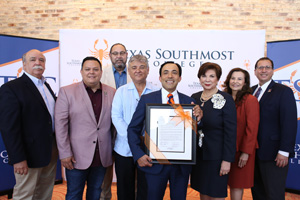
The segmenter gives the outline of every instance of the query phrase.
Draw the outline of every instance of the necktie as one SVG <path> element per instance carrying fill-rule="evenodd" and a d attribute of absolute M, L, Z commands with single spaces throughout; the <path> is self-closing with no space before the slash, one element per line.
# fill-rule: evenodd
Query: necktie
<path fill-rule="evenodd" d="M 262 89 L 261 88 L 260 86 L 254 96 L 257 98 L 258 98 L 260 94 Z"/>
<path fill-rule="evenodd" d="M 172 94 L 168 94 L 167 98 L 168 96 L 168 102 L 166 103 L 171 104 L 175 104 L 174 99 Z"/>

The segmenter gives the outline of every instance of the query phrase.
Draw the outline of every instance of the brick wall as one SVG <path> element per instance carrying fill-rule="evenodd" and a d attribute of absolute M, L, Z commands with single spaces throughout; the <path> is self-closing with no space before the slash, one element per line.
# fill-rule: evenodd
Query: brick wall
<path fill-rule="evenodd" d="M 0 34 L 4 34 L 29 37 L 59 40 L 59 29 L 187 29 L 193 29 L 206 30 L 210 29 L 225 30 L 251 30 L 266 29 L 266 41 L 272 41 L 294 39 L 300 39 L 300 1 L 296 0 L 241 0 L 239 1 L 219 0 L 116 0 L 24 0 L 0 0 Z"/>

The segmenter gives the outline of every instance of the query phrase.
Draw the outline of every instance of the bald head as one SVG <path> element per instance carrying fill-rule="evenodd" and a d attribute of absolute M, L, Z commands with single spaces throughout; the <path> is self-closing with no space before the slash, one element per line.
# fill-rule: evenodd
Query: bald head
<path fill-rule="evenodd" d="M 22 59 L 23 63 L 23 70 L 29 74 L 39 79 L 41 79 L 45 69 L 45 65 L 46 59 L 42 52 L 36 49 L 32 49 L 23 55 Z"/>

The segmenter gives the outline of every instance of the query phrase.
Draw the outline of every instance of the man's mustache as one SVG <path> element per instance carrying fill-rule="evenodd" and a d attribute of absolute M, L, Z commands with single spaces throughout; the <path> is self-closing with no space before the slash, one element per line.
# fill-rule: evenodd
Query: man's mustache
<path fill-rule="evenodd" d="M 37 65 L 32 68 L 34 69 L 39 69 L 43 70 L 45 68 L 41 67 L 43 66 Z"/>

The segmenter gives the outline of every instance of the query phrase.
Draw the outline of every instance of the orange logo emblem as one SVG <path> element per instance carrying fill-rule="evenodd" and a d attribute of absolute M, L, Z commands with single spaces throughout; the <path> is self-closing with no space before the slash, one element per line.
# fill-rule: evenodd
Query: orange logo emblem
<path fill-rule="evenodd" d="M 97 39 L 94 43 L 94 50 L 90 50 L 91 54 L 92 55 L 100 60 L 101 64 L 102 62 L 102 60 L 105 59 L 107 60 L 109 57 L 108 47 L 108 43 L 107 40 L 103 39 L 105 40 L 103 40 L 106 46 L 106 48 L 104 49 L 97 49 L 96 46 L 98 43 L 99 39 Z"/>
<path fill-rule="evenodd" d="M 293 92 L 297 94 L 299 100 L 300 98 L 300 91 L 297 90 L 296 87 L 298 88 L 300 87 L 299 83 L 300 85 L 300 82 L 295 83 L 293 80 L 293 77 L 296 75 L 297 71 L 298 70 L 296 70 L 292 72 L 290 78 L 290 83 L 293 84 L 289 86 L 293 91 Z"/>
<path fill-rule="evenodd" d="M 244 65 L 248 71 L 249 69 L 250 71 L 250 60 L 244 60 Z"/>

